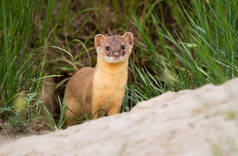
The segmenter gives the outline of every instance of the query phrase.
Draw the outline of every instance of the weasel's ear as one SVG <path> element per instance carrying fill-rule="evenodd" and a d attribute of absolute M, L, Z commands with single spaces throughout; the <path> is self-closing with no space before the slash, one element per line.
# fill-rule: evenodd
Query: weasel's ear
<path fill-rule="evenodd" d="M 123 36 L 123 37 L 128 44 L 129 44 L 130 48 L 132 48 L 134 44 L 134 38 L 132 33 L 130 32 L 126 32 Z"/>
<path fill-rule="evenodd" d="M 102 42 L 105 38 L 102 34 L 97 34 L 94 39 L 94 44 L 95 48 L 99 48 L 101 46 Z"/>

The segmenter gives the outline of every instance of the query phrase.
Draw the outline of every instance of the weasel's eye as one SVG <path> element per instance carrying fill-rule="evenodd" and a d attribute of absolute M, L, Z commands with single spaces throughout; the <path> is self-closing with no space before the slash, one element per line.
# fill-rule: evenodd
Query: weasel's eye
<path fill-rule="evenodd" d="M 110 50 L 110 46 L 106 46 L 106 49 L 107 51 Z"/>
<path fill-rule="evenodd" d="M 125 46 L 123 45 L 121 45 L 121 49 L 125 49 Z"/>

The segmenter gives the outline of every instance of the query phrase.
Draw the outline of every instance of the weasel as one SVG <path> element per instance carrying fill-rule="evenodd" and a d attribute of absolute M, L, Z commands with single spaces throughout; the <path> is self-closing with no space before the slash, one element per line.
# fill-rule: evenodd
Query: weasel
<path fill-rule="evenodd" d="M 67 108 L 65 113 L 66 123 L 67 126 L 73 124 L 73 121 L 76 120 L 85 115 L 91 116 L 94 120 L 107 114 L 108 116 L 119 113 L 124 95 L 125 93 L 125 89 L 128 77 L 128 65 L 129 57 L 131 53 L 134 43 L 134 38 L 132 32 L 127 32 L 122 36 L 118 35 L 108 36 L 108 37 L 101 34 L 96 35 L 94 39 L 94 45 L 96 49 L 97 55 L 97 63 L 95 68 L 87 67 L 82 68 L 75 73 L 66 85 L 65 96 L 64 100 Z"/>

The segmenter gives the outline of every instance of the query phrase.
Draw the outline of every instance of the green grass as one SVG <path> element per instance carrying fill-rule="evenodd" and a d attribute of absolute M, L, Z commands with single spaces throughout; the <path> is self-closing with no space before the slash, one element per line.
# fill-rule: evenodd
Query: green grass
<path fill-rule="evenodd" d="M 41 84 L 41 78 L 44 74 L 43 70 L 45 62 L 44 53 L 44 49 L 38 49 L 45 45 L 48 40 L 48 35 L 51 31 L 52 11 L 56 4 L 56 0 L 48 1 L 39 1 L 17 0 L 11 1 L 3 0 L 1 1 L 0 20 L 0 59 L 1 63 L 0 70 L 0 97 L 1 95 L 0 104 L 0 115 L 1 119 L 6 120 L 12 125 L 16 126 L 27 125 L 39 110 L 39 102 L 37 94 Z M 46 18 L 41 21 L 42 15 L 40 14 L 45 14 Z M 19 96 L 22 100 L 16 100 Z"/>
<path fill-rule="evenodd" d="M 132 12 L 133 21 L 139 32 L 142 39 L 141 43 L 137 44 L 141 52 L 143 57 L 146 57 L 148 61 L 145 66 L 132 65 L 133 75 L 137 75 L 135 81 L 131 83 L 129 89 L 131 90 L 132 98 L 139 102 L 142 99 L 148 99 L 165 91 L 170 90 L 176 91 L 182 89 L 195 88 L 208 83 L 219 84 L 238 76 L 237 45 L 238 38 L 237 34 L 238 24 L 238 12 L 237 14 L 238 5 L 237 1 L 233 0 L 228 3 L 223 1 L 215 0 L 210 3 L 194 0 L 189 4 L 191 8 L 186 7 L 184 2 L 182 6 L 180 1 L 175 2 L 170 1 L 167 3 L 171 6 L 174 22 L 177 26 L 173 29 L 165 24 L 163 17 L 159 17 L 156 12 L 152 12 L 146 18 L 141 20 L 136 14 Z M 150 37 L 153 32 L 153 39 Z M 146 22 L 150 24 L 142 24 Z"/>
<path fill-rule="evenodd" d="M 122 34 L 127 31 L 133 32 L 135 39 L 135 44 L 129 67 L 130 74 L 125 97 L 123 101 L 122 112 L 130 110 L 138 102 L 159 95 L 167 91 L 177 91 L 183 89 L 192 89 L 208 83 L 219 84 L 238 76 L 238 30 L 238 2 L 234 0 L 227 1 L 215 0 L 209 2 L 196 0 L 187 1 L 183 0 L 129 0 L 121 3 L 117 0 L 78 1 L 68 0 L 33 1 L 25 0 L 14 0 L 14 3 L 6 0 L 1 0 L 0 17 L 0 83 L 0 117 L 5 121 L 13 125 L 27 125 L 34 116 L 38 116 L 42 107 L 38 95 L 41 85 L 41 80 L 47 76 L 54 77 L 57 84 L 56 91 L 57 95 L 63 94 L 64 85 L 72 74 L 82 66 L 96 66 L 96 55 L 93 43 L 94 36 L 98 33 L 110 34 Z M 47 123 L 52 129 L 62 127 L 63 120 L 61 112 L 59 121 L 49 114 L 46 118 Z M 23 99 L 16 102 L 19 97 Z M 21 111 L 21 107 L 26 108 Z M 19 120 L 20 115 L 23 119 Z"/>
<path fill-rule="evenodd" d="M 46 107 L 47 106 L 42 105 L 43 107 L 43 111 L 44 115 L 42 116 L 40 117 L 42 118 L 37 120 L 43 121 L 45 125 L 49 127 L 51 130 L 62 129 L 64 125 L 65 121 L 64 116 L 64 114 L 66 110 L 66 103 L 62 102 L 60 98 L 58 96 L 59 105 L 60 109 L 59 118 L 58 116 L 58 120 L 59 121 L 55 120 L 54 116 L 50 113 Z"/>

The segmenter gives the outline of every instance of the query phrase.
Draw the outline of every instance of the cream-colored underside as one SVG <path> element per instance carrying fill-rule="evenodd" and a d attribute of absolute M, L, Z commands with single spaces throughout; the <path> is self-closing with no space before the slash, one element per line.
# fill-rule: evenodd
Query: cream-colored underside
<path fill-rule="evenodd" d="M 98 59 L 98 63 L 94 74 L 95 74 L 93 79 L 92 104 L 93 108 L 107 110 L 111 109 L 113 107 L 120 107 L 122 102 L 125 91 L 125 89 L 127 81 L 127 77 L 128 59 L 126 59 L 123 63 L 114 65 L 108 65 L 108 63 L 101 59 Z M 91 112 L 94 113 L 96 112 Z"/>
<path fill-rule="evenodd" d="M 103 58 L 106 62 L 111 63 L 120 63 L 124 61 L 126 61 L 124 60 L 128 58 L 128 54 L 126 54 L 126 55 L 118 57 L 119 58 L 108 56 L 104 56 Z"/>

